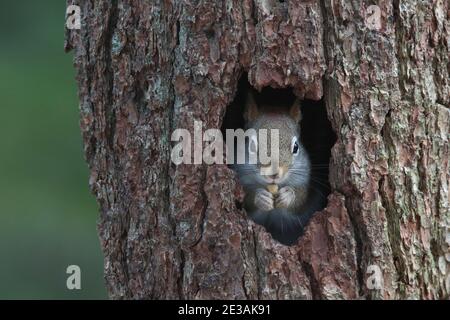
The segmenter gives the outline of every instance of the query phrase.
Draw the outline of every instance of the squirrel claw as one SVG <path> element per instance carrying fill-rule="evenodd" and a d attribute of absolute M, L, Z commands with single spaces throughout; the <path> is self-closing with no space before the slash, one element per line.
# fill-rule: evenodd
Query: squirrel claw
<path fill-rule="evenodd" d="M 256 207 L 262 210 L 267 211 L 272 210 L 274 207 L 274 202 L 272 193 L 264 189 L 259 189 L 256 191 L 255 198 L 255 203 Z"/>
<path fill-rule="evenodd" d="M 278 198 L 277 196 L 276 201 L 276 207 L 279 208 L 287 208 L 289 207 L 294 203 L 295 199 L 295 192 L 291 187 L 287 186 L 284 187 L 279 190 Z"/>

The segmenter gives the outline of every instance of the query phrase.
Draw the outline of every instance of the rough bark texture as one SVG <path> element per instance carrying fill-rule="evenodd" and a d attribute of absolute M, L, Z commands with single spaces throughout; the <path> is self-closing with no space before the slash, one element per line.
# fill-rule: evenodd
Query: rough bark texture
<path fill-rule="evenodd" d="M 111 298 L 176 298 L 282 299 L 399 298 L 448 299 L 450 289 L 449 180 L 450 82 L 449 78 L 450 8 L 445 0 L 426 1 L 286 0 L 173 1 L 68 0 L 82 8 L 82 29 L 67 31 L 66 50 L 73 50 L 79 88 L 81 123 L 86 158 L 91 172 L 90 185 L 99 202 L 101 213 L 98 227 L 105 258 L 105 279 Z M 171 134 L 175 128 L 192 129 L 194 119 L 203 121 L 205 128 L 220 128 L 226 108 L 235 96 L 238 80 L 245 70 L 253 87 L 293 87 L 299 97 L 324 100 L 337 138 L 330 165 L 331 194 L 327 208 L 314 216 L 304 236 L 296 246 L 288 247 L 278 244 L 262 228 L 249 221 L 238 205 L 244 195 L 231 170 L 224 165 L 173 165 L 170 160 Z M 373 264 L 381 269 L 384 281 L 381 289 L 371 289 L 366 284 L 371 274 L 366 272 Z"/>

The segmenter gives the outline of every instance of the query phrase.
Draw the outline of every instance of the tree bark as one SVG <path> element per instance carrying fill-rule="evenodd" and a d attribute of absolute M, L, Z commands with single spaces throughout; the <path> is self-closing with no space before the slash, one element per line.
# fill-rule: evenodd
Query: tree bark
<path fill-rule="evenodd" d="M 112 299 L 391 299 L 398 298 L 447 299 L 450 291 L 449 178 L 450 81 L 449 72 L 450 6 L 444 0 L 424 1 L 406 0 L 384 1 L 273 0 L 181 1 L 69 0 L 68 4 L 80 5 L 82 14 L 81 30 L 67 30 L 66 49 L 73 50 L 79 90 L 81 125 L 85 154 L 90 170 L 90 185 L 100 205 L 98 228 L 105 259 L 105 280 Z M 279 244 L 261 227 L 250 221 L 239 205 L 243 198 L 243 191 L 231 170 L 225 165 L 175 165 L 170 161 L 171 135 L 176 128 L 192 129 L 194 120 L 203 121 L 205 128 L 220 128 L 227 107 L 235 96 L 239 79 L 247 71 L 250 84 L 258 89 L 265 87 L 292 87 L 297 96 L 315 100 L 324 99 L 330 120 L 337 137 L 330 163 L 330 181 L 332 189 L 326 209 L 315 215 L 297 245 L 289 247 Z M 381 271 L 382 286 L 370 286 L 374 268 Z"/>

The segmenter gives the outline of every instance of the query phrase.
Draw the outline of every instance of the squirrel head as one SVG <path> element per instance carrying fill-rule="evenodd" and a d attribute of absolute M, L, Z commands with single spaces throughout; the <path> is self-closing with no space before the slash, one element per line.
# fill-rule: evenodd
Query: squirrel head
<path fill-rule="evenodd" d="M 267 150 L 268 156 L 272 152 L 278 153 L 273 158 L 278 159 L 278 163 L 270 165 L 262 165 L 259 160 L 257 165 L 260 173 L 260 181 L 266 184 L 282 184 L 292 178 L 300 184 L 309 177 L 309 160 L 305 150 L 300 141 L 300 131 L 299 122 L 301 119 L 300 102 L 298 98 L 288 110 L 281 108 L 274 108 L 266 105 L 262 105 L 258 107 L 252 94 L 251 92 L 247 96 L 244 117 L 247 124 L 247 128 L 255 129 L 256 135 L 250 136 L 246 145 L 248 154 L 257 153 L 260 148 L 260 143 L 258 139 L 260 129 L 267 129 Z M 279 134 L 279 146 L 278 150 L 270 150 L 271 142 L 271 138 L 270 129 L 277 129 Z M 302 176 L 306 179 L 298 179 L 298 176 Z"/>

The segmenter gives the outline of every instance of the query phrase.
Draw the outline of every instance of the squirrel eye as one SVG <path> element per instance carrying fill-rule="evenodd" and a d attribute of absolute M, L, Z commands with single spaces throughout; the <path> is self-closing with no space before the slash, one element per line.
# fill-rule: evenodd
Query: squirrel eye
<path fill-rule="evenodd" d="M 292 140 L 292 153 L 295 155 L 297 155 L 299 151 L 299 147 L 298 142 L 296 137 L 295 136 Z"/>
<path fill-rule="evenodd" d="M 252 136 L 250 140 L 249 147 L 249 152 L 253 154 L 255 154 L 257 151 L 257 144 L 256 137 L 254 136 Z"/>

